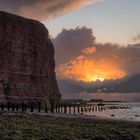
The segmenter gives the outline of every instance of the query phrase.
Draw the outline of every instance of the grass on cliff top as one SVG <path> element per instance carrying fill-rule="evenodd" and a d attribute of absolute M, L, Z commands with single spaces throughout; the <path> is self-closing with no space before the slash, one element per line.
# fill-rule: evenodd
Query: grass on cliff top
<path fill-rule="evenodd" d="M 70 118 L 61 118 L 48 116 L 32 115 L 0 115 L 0 140 L 140 140 L 140 123 L 116 122 L 118 121 L 116 121 L 94 120 Z"/>

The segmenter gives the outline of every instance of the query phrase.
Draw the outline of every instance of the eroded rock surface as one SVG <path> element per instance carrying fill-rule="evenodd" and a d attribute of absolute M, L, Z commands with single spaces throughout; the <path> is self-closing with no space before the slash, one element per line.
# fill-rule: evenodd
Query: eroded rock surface
<path fill-rule="evenodd" d="M 48 31 L 43 24 L 37 21 L 28 19 L 3 12 L 0 12 L 0 102 L 12 101 L 16 102 L 33 100 L 57 99 L 61 98 L 57 84 L 55 73 L 54 48 L 52 43 L 49 38 Z"/>

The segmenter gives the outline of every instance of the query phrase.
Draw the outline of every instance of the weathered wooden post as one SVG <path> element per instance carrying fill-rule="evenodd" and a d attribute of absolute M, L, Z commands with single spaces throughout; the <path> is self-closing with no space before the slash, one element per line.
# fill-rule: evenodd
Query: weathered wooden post
<path fill-rule="evenodd" d="M 55 104 L 55 112 L 56 114 L 58 110 L 57 109 L 57 101 Z"/>
<path fill-rule="evenodd" d="M 95 110 L 97 113 L 98 109 L 97 104 L 95 107 Z"/>
<path fill-rule="evenodd" d="M 1 103 L 1 108 L 2 112 L 4 109 L 4 105 L 5 104 Z"/>
<path fill-rule="evenodd" d="M 87 114 L 87 106 L 84 106 L 84 110 Z"/>
<path fill-rule="evenodd" d="M 9 112 L 10 108 L 10 103 L 8 101 L 7 105 L 7 109 Z"/>
<path fill-rule="evenodd" d="M 60 102 L 58 102 L 58 113 L 60 113 Z"/>
<path fill-rule="evenodd" d="M 89 112 L 89 105 L 87 105 L 86 108 L 86 112 Z"/>
<path fill-rule="evenodd" d="M 52 99 L 50 103 L 51 103 L 51 113 L 54 113 L 54 101 Z"/>
<path fill-rule="evenodd" d="M 38 111 L 40 114 L 41 110 L 41 103 L 40 102 L 36 103 L 38 104 Z"/>
<path fill-rule="evenodd" d="M 92 112 L 94 112 L 94 104 L 92 107 Z"/>
<path fill-rule="evenodd" d="M 83 105 L 82 104 L 81 109 L 82 115 L 84 112 Z"/>
<path fill-rule="evenodd" d="M 87 112 L 91 112 L 90 111 L 89 107 L 90 108 L 89 106 L 91 105 L 87 105 Z"/>
<path fill-rule="evenodd" d="M 89 112 L 91 112 L 91 104 L 89 107 Z"/>
<path fill-rule="evenodd" d="M 30 104 L 31 109 L 30 107 L 30 112 L 33 112 L 34 110 L 34 106 L 32 101 Z"/>
<path fill-rule="evenodd" d="M 61 102 L 60 107 L 60 113 L 63 113 L 63 104 Z"/>
<path fill-rule="evenodd" d="M 71 114 L 71 104 L 69 104 L 69 114 Z"/>
<path fill-rule="evenodd" d="M 27 103 L 25 103 L 24 106 L 24 111 L 26 112 L 27 107 Z"/>
<path fill-rule="evenodd" d="M 97 104 L 97 111 L 99 111 L 99 106 Z"/>
<path fill-rule="evenodd" d="M 15 105 L 16 104 L 12 103 L 12 111 L 15 111 Z"/>
<path fill-rule="evenodd" d="M 96 106 L 95 104 L 94 111 L 96 112 L 97 111 Z"/>
<path fill-rule="evenodd" d="M 47 102 L 45 100 L 45 113 L 49 113 L 48 112 Z"/>
<path fill-rule="evenodd" d="M 16 111 L 18 111 L 19 107 L 18 103 L 16 103 Z"/>
<path fill-rule="evenodd" d="M 64 113 L 67 113 L 67 107 L 65 102 L 64 105 Z"/>
<path fill-rule="evenodd" d="M 24 103 L 23 101 L 21 105 L 22 111 L 23 113 L 24 111 Z"/>
<path fill-rule="evenodd" d="M 76 113 L 75 106 L 76 104 L 74 102 L 73 107 L 73 113 L 75 114 Z"/>
<path fill-rule="evenodd" d="M 56 113 L 60 113 L 59 106 L 59 100 L 56 104 Z"/>
<path fill-rule="evenodd" d="M 81 105 L 77 104 L 77 112 L 79 115 L 80 111 L 80 106 Z"/>

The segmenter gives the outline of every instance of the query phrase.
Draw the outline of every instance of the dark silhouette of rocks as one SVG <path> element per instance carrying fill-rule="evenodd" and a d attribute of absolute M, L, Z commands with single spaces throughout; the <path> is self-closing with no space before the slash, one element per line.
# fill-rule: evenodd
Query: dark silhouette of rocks
<path fill-rule="evenodd" d="M 55 73 L 54 49 L 54 48 L 49 36 L 48 31 L 43 24 L 37 21 L 10 14 L 5 12 L 0 12 L 0 102 L 5 102 L 9 101 L 10 102 L 31 101 L 35 100 L 56 99 L 60 99 L 61 96 L 58 88 Z"/>

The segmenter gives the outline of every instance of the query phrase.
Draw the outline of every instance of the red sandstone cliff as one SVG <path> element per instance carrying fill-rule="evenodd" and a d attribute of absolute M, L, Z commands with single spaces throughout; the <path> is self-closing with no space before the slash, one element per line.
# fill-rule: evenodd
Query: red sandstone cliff
<path fill-rule="evenodd" d="M 35 100 L 56 99 L 60 99 L 61 96 L 59 92 L 55 75 L 55 70 L 54 51 L 53 44 L 49 38 L 48 31 L 43 24 L 37 21 L 28 19 L 3 12 L 0 12 L 0 102 L 11 101 L 18 102 L 22 101 Z"/>

